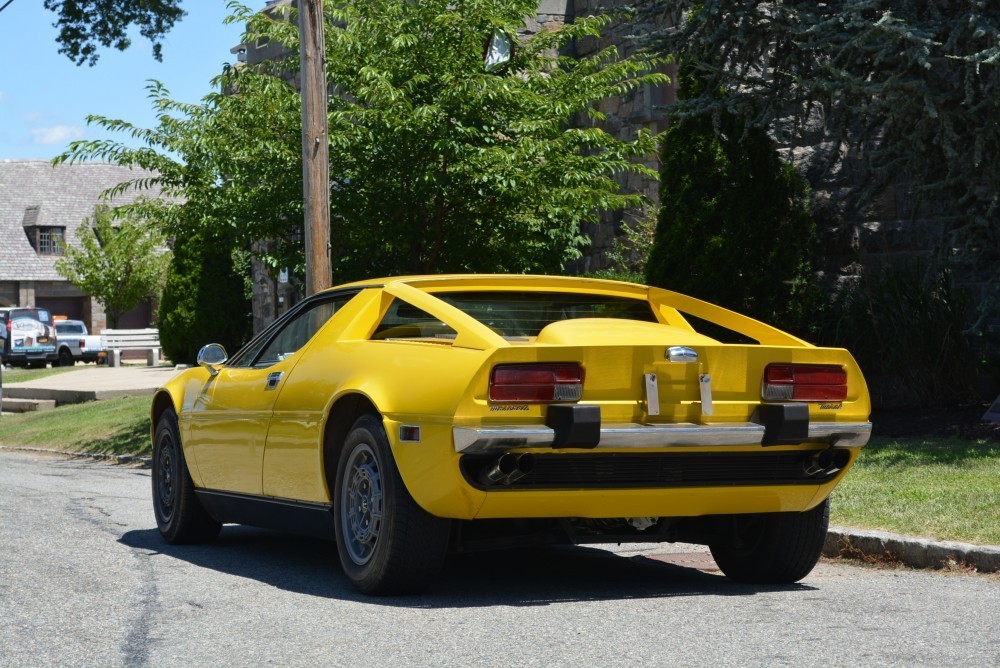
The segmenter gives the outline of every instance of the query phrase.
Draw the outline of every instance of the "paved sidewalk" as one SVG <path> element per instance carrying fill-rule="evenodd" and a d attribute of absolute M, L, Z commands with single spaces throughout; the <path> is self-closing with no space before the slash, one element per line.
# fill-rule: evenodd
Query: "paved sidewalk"
<path fill-rule="evenodd" d="M 172 367 L 126 366 L 113 368 L 107 366 L 89 366 L 38 379 L 14 384 L 4 384 L 3 393 L 4 398 L 54 400 L 59 404 L 78 403 L 86 401 L 132 396 L 152 395 L 157 388 L 161 387 L 180 371 Z"/>

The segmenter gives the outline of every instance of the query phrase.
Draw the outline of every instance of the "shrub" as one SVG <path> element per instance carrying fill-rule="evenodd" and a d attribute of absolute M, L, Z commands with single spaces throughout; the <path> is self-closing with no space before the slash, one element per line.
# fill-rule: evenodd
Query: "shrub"
<path fill-rule="evenodd" d="M 661 201 L 659 221 L 646 271 L 648 283 L 695 296 L 807 336 L 820 298 L 809 260 L 816 244 L 816 228 L 808 213 L 808 185 L 792 166 L 783 162 L 767 132 L 725 112 L 717 120 L 707 116 L 683 118 L 672 123 L 662 142 Z M 688 94 L 698 85 L 689 77 L 681 77 L 681 96 Z"/>
<path fill-rule="evenodd" d="M 243 278 L 235 271 L 231 243 L 210 238 L 204 232 L 177 238 L 158 317 L 161 341 L 165 356 L 177 363 L 194 363 L 199 348 L 210 342 L 221 343 L 231 354 L 248 339 L 251 331 L 251 306 L 247 296 Z"/>
<path fill-rule="evenodd" d="M 949 273 L 924 262 L 911 261 L 866 270 L 857 280 L 840 289 L 834 296 L 826 329 L 827 344 L 845 347 L 852 352 L 865 374 L 874 404 L 878 407 L 954 406 L 977 401 L 975 364 L 966 332 L 971 301 L 967 294 L 952 287 Z"/>

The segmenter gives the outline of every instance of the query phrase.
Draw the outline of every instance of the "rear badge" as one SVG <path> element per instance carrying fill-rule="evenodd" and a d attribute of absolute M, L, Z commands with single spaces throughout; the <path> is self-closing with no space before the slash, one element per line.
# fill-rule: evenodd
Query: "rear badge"
<path fill-rule="evenodd" d="M 488 409 L 492 412 L 525 412 L 529 411 L 529 406 L 525 405 L 490 405 Z"/>
<path fill-rule="evenodd" d="M 837 410 L 843 407 L 843 402 L 837 402 L 835 403 L 824 403 L 820 405 L 821 410 Z"/>
<path fill-rule="evenodd" d="M 698 353 L 694 349 L 684 346 L 672 346 L 666 350 L 665 356 L 670 362 L 687 363 L 698 363 Z"/>

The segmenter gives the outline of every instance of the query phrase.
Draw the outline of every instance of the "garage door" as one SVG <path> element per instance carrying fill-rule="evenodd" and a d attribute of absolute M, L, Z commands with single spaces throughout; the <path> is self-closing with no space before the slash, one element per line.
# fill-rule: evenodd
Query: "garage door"
<path fill-rule="evenodd" d="M 65 318 L 75 320 L 84 320 L 85 306 L 86 297 L 36 297 L 36 301 L 35 306 L 49 309 L 53 316 L 65 316 Z"/>

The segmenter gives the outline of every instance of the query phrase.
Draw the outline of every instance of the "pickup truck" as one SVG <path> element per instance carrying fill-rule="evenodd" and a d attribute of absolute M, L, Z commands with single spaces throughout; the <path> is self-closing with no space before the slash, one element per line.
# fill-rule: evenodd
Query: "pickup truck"
<path fill-rule="evenodd" d="M 101 363 L 106 361 L 107 353 L 101 342 L 101 336 L 88 334 L 86 326 L 81 320 L 57 320 L 55 324 L 57 353 L 57 365 L 62 366 L 71 366 L 78 361 Z"/>

